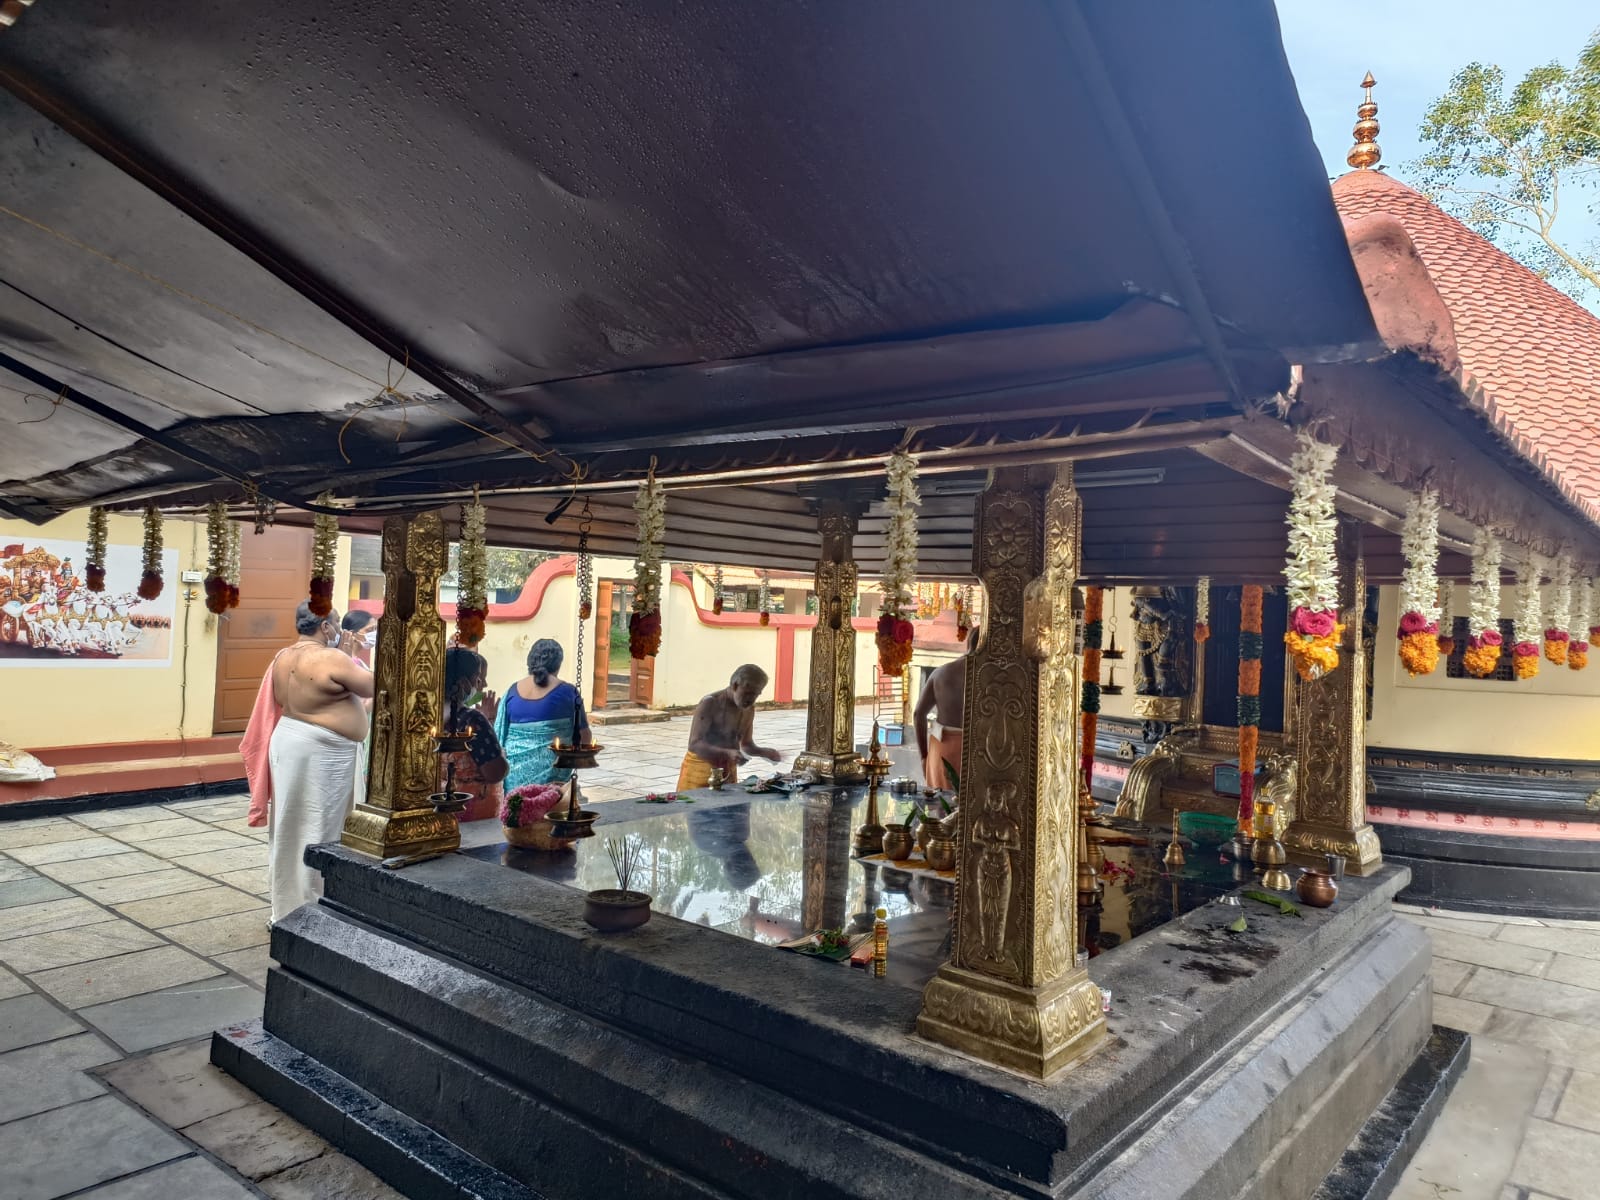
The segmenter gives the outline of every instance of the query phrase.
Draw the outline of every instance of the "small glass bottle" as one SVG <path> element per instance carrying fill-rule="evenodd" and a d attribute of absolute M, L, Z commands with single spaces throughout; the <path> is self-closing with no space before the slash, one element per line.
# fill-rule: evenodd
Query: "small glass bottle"
<path fill-rule="evenodd" d="M 875 977 L 882 978 L 886 973 L 888 949 L 888 929 L 886 908 L 876 908 L 873 931 L 874 953 L 873 968 Z"/>

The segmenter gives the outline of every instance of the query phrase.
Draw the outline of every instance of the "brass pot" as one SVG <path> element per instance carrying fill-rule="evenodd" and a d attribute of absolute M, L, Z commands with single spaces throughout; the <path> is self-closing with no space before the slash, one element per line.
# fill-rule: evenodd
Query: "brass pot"
<path fill-rule="evenodd" d="M 886 824 L 882 844 L 883 852 L 886 858 L 898 862 L 910 858 L 914 847 L 914 840 L 907 825 L 900 823 Z"/>
<path fill-rule="evenodd" d="M 524 849 L 544 851 L 554 851 L 570 849 L 574 844 L 573 839 L 562 839 L 553 837 L 551 823 L 546 819 L 541 819 L 526 826 L 520 827 L 502 826 L 504 838 L 508 844 Z"/>
<path fill-rule="evenodd" d="M 956 868 L 958 843 L 954 839 L 944 838 L 935 838 L 929 841 L 925 849 L 925 856 L 929 866 L 938 871 L 952 871 Z"/>
<path fill-rule="evenodd" d="M 1337 897 L 1338 885 L 1335 879 L 1325 871 L 1307 869 L 1301 875 L 1296 885 L 1296 893 L 1299 899 L 1308 906 L 1317 907 L 1330 907 Z"/>

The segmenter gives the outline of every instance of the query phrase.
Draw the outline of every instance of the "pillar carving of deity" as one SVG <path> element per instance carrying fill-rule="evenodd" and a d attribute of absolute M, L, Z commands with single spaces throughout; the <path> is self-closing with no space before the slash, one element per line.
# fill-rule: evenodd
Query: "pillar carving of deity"
<path fill-rule="evenodd" d="M 796 758 L 795 769 L 813 771 L 822 779 L 840 783 L 859 782 L 864 774 L 854 740 L 854 716 L 856 689 L 855 630 L 851 620 L 857 593 L 858 573 L 852 546 L 862 508 L 859 502 L 845 496 L 822 496 L 817 503 L 821 550 L 814 575 L 818 614 L 811 645 L 809 701 L 805 751 Z"/>
<path fill-rule="evenodd" d="M 1101 994 L 1076 961 L 1077 754 L 1082 674 L 1076 643 L 1073 592 L 1079 565 L 1080 509 L 1070 464 L 996 470 L 976 503 L 973 570 L 987 591 L 983 627 L 968 659 L 962 763 L 960 860 L 952 956 L 925 989 L 917 1033 L 987 1061 L 1045 1078 L 1097 1043 L 1105 1032 Z"/>
<path fill-rule="evenodd" d="M 385 579 L 385 609 L 379 620 L 374 663 L 375 687 L 367 798 L 347 818 L 341 840 L 347 846 L 380 858 L 423 855 L 455 850 L 459 845 L 459 827 L 451 814 L 435 812 L 428 798 L 438 787 L 438 759 L 434 751 L 434 731 L 442 725 L 445 629 L 437 607 L 438 581 L 448 558 L 442 521 L 435 512 L 412 518 L 386 518 L 382 534 L 382 563 Z"/>
<path fill-rule="evenodd" d="M 1304 854 L 1336 853 L 1347 858 L 1347 870 L 1364 875 L 1382 865 L 1379 839 L 1366 817 L 1365 686 L 1367 649 L 1361 633 L 1366 591 L 1361 524 L 1342 516 L 1338 530 L 1339 609 L 1344 625 L 1340 667 L 1315 681 L 1294 680 L 1294 727 L 1299 768 L 1295 818 L 1282 839 L 1288 849 Z"/>

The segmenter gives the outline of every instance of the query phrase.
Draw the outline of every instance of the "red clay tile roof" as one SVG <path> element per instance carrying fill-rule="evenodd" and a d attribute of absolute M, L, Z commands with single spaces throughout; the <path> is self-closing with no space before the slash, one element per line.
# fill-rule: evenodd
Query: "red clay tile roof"
<path fill-rule="evenodd" d="M 1463 372 L 1463 389 L 1499 430 L 1593 520 L 1600 522 L 1600 320 L 1526 267 L 1434 205 L 1414 189 L 1378 170 L 1356 170 L 1339 177 L 1331 186 L 1336 207 L 1346 221 L 1384 212 L 1404 226 L 1453 319 Z"/>

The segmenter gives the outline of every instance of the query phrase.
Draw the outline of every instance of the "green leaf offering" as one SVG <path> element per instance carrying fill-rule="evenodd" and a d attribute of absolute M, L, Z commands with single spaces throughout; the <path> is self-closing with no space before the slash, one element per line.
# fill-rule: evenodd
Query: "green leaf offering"
<path fill-rule="evenodd" d="M 1242 933 L 1248 931 L 1248 923 L 1246 918 L 1242 914 L 1227 926 L 1227 931 L 1235 933 Z"/>
<path fill-rule="evenodd" d="M 1303 918 L 1303 914 L 1296 905 L 1280 897 L 1264 892 L 1253 890 L 1241 892 L 1243 898 L 1251 899 L 1274 908 L 1282 915 Z"/>

